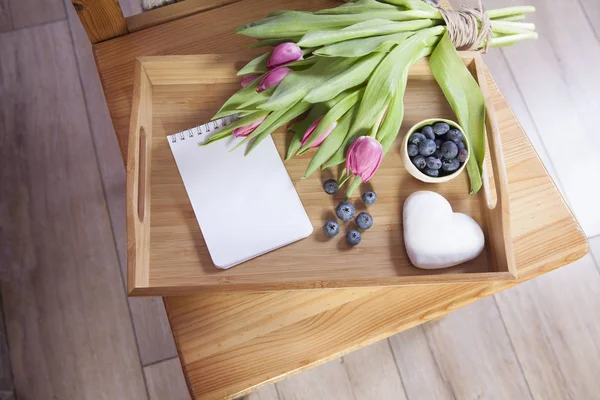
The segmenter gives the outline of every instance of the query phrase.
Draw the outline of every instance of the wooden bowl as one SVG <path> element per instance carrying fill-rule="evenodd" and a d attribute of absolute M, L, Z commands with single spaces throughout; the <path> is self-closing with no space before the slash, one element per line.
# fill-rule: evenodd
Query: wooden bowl
<path fill-rule="evenodd" d="M 441 118 L 434 118 L 430 119 L 424 120 L 412 126 L 405 136 L 402 142 L 401 155 L 404 166 L 411 175 L 422 182 L 431 183 L 440 183 L 450 181 L 462 173 L 466 166 L 471 154 L 469 140 L 463 128 L 457 123 L 453 121 Z M 467 158 L 460 168 L 452 174 L 440 177 L 430 177 L 419 170 L 411 161 L 407 151 L 408 140 L 411 135 L 416 131 L 427 125 L 431 125 L 436 122 L 446 122 L 451 128 L 455 128 L 459 130 L 463 133 L 463 141 L 468 152 Z"/>

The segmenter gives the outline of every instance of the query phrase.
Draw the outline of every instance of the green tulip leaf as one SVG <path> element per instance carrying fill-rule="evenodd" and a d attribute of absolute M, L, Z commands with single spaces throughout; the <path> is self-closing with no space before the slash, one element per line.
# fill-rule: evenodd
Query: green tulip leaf
<path fill-rule="evenodd" d="M 471 194 L 477 193 L 482 185 L 482 175 L 485 152 L 485 99 L 478 84 L 466 66 L 450 40 L 449 36 L 445 33 L 430 57 L 430 64 L 433 75 L 451 106 L 458 120 L 469 140 L 471 156 L 467 164 L 467 170 L 469 175 L 471 187 Z"/>
<path fill-rule="evenodd" d="M 303 36 L 298 45 L 302 47 L 314 47 L 341 42 L 352 39 L 376 36 L 385 35 L 403 32 L 420 30 L 429 27 L 434 26 L 438 22 L 428 19 L 399 22 L 395 22 L 383 19 L 375 19 L 355 24 L 340 30 L 334 30 L 312 31 Z"/>
<path fill-rule="evenodd" d="M 267 66 L 268 61 L 272 53 L 270 52 L 257 57 L 246 64 L 237 74 L 237 76 L 241 76 L 253 74 L 262 74 L 268 71 Z"/>

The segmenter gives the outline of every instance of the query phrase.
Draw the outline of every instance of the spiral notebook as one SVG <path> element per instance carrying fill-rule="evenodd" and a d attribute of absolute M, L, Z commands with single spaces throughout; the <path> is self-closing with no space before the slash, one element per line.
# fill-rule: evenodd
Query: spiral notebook
<path fill-rule="evenodd" d="M 231 151 L 242 139 L 231 137 L 214 142 L 206 146 L 199 146 L 209 137 L 234 121 L 234 116 L 214 121 L 167 137 L 170 146 L 200 228 L 214 264 L 218 269 L 227 269 L 253 258 L 304 238 L 312 233 L 313 228 L 271 136 L 264 140 L 246 157 L 244 147 Z"/>

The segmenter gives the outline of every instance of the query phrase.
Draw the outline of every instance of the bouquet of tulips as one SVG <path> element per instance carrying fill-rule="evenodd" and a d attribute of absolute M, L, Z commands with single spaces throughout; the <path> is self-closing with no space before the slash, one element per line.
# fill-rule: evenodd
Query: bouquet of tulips
<path fill-rule="evenodd" d="M 273 50 L 251 61 L 237 73 L 242 77 L 242 88 L 225 102 L 214 118 L 236 114 L 240 117 L 232 125 L 210 138 L 207 143 L 232 135 L 245 138 L 239 145 L 251 142 L 247 148 L 248 153 L 275 130 L 292 121 L 289 130 L 294 134 L 285 159 L 316 149 L 307 169 L 305 177 L 322 168 L 346 164 L 339 181 L 340 186 L 353 177 L 347 196 L 362 182 L 367 182 L 376 172 L 385 154 L 395 141 L 403 121 L 403 99 L 410 66 L 428 55 L 432 71 L 469 139 L 471 155 L 467 166 L 473 194 L 480 190 L 485 144 L 485 104 L 480 88 L 461 60 L 457 49 L 485 49 L 492 47 L 511 45 L 520 40 L 537 38 L 533 24 L 521 22 L 526 14 L 534 11 L 534 7 L 518 6 L 485 12 L 474 9 L 455 11 L 439 9 L 419 0 L 358 0 L 338 7 L 314 12 L 278 11 L 261 20 L 246 25 L 238 29 L 238 33 L 260 39 L 251 47 L 274 46 Z"/>

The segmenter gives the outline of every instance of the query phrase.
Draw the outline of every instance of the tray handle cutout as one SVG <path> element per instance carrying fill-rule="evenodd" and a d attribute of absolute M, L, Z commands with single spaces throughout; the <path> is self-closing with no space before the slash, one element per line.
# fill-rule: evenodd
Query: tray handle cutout
<path fill-rule="evenodd" d="M 139 139 L 138 143 L 139 151 L 138 179 L 137 198 L 137 216 L 140 223 L 143 223 L 145 218 L 146 204 L 146 188 L 148 183 L 147 162 L 147 136 L 144 128 L 142 125 L 139 130 Z"/>

